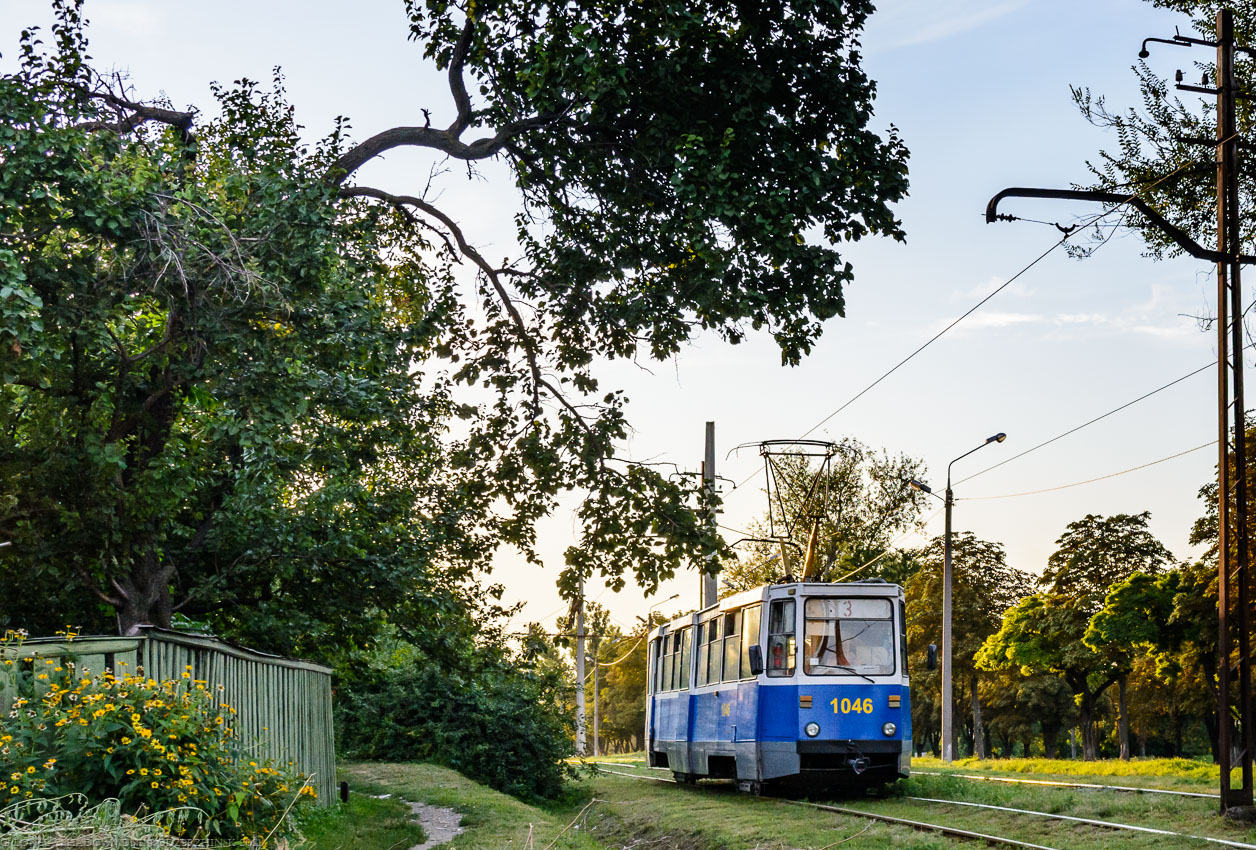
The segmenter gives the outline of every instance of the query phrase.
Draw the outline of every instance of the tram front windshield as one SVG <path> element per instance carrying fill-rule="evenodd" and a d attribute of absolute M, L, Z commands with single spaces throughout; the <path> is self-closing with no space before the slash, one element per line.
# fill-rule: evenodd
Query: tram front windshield
<path fill-rule="evenodd" d="M 809 675 L 860 675 L 865 676 L 886 675 L 894 673 L 892 609 L 890 600 L 873 598 L 808 598 L 805 604 L 804 672 Z"/>

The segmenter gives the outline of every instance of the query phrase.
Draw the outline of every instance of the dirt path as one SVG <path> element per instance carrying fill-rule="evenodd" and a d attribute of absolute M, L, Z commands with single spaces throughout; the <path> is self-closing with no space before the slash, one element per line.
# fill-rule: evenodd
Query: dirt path
<path fill-rule="evenodd" d="M 447 843 L 465 831 L 461 824 L 462 816 L 455 810 L 422 803 L 401 800 L 409 806 L 412 812 L 419 821 L 427 837 L 425 842 L 413 846 L 408 850 L 428 850 Z M 374 795 L 378 799 L 390 799 L 392 794 Z"/>
<path fill-rule="evenodd" d="M 409 802 L 410 810 L 417 816 L 428 839 L 423 843 L 410 848 L 410 850 L 428 850 L 448 842 L 464 831 L 461 822 L 462 816 L 454 810 L 418 802 Z"/>

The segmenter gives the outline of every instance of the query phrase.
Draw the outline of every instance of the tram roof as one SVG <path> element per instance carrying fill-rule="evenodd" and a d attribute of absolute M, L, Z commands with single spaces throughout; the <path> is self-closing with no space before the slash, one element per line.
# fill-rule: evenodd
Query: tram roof
<path fill-rule="evenodd" d="M 878 579 L 851 582 L 810 582 L 802 581 L 764 585 L 734 594 L 719 600 L 716 604 L 703 609 L 684 613 L 652 629 L 647 637 L 652 640 L 664 631 L 670 632 L 693 624 L 703 615 L 716 610 L 723 611 L 734 610 L 764 599 L 766 590 L 784 590 L 786 595 L 793 595 L 801 591 L 805 597 L 820 589 L 858 589 L 861 595 L 877 595 L 888 590 L 893 595 L 903 592 L 901 586 Z"/>

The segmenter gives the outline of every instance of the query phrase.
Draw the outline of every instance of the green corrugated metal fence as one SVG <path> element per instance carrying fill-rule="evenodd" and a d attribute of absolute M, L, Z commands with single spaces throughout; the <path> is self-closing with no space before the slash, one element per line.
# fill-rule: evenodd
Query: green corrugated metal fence
<path fill-rule="evenodd" d="M 138 637 L 80 636 L 69 642 L 61 638 L 28 639 L 19 647 L 0 647 L 0 657 L 75 657 L 80 668 L 98 671 L 109 668 L 118 676 L 136 673 L 141 667 L 146 678 L 180 680 L 189 666 L 192 678 L 223 687 L 223 701 L 235 709 L 236 738 L 247 747 L 256 741 L 260 755 L 285 763 L 293 761 L 301 773 L 314 775 L 313 782 L 320 804 L 329 805 L 335 794 L 335 759 L 330 668 L 313 663 L 271 655 L 232 645 L 213 637 L 146 627 Z M 0 709 L 7 713 L 13 698 L 12 684 L 0 669 Z"/>

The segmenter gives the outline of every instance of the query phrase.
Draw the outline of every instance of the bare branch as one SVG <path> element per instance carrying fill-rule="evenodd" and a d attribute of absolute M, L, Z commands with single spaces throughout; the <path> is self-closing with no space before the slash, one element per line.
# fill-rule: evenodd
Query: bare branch
<path fill-rule="evenodd" d="M 368 197 L 398 206 L 412 206 L 441 222 L 454 238 L 460 252 L 474 263 L 489 281 L 516 329 L 516 337 L 527 359 L 533 383 L 532 394 L 532 405 L 534 412 L 539 411 L 539 394 L 541 386 L 545 386 L 554 392 L 553 387 L 544 381 L 541 375 L 536 344 L 514 301 L 502 282 L 499 272 L 473 247 L 467 242 L 461 230 L 453 220 L 437 208 L 417 196 L 393 195 L 373 187 L 341 187 L 339 194 L 343 198 Z"/>
<path fill-rule="evenodd" d="M 147 121 L 155 121 L 174 127 L 186 134 L 190 131 L 195 116 L 195 112 L 183 112 L 134 102 L 105 90 L 94 90 L 81 89 L 82 93 L 93 99 L 101 100 L 113 106 L 132 113 L 115 124 L 111 125 L 106 122 L 91 122 L 82 126 L 88 129 L 110 129 L 120 132 L 128 131 Z"/>

